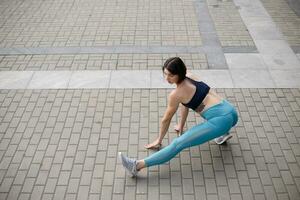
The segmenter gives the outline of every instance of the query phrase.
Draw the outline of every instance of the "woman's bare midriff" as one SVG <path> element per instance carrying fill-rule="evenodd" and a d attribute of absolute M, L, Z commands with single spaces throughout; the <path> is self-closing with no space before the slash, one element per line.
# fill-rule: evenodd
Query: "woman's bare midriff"
<path fill-rule="evenodd" d="M 203 101 L 195 110 L 197 113 L 201 114 L 206 110 L 212 106 L 217 104 L 221 102 L 224 99 L 221 97 L 212 90 L 211 89 Z"/>

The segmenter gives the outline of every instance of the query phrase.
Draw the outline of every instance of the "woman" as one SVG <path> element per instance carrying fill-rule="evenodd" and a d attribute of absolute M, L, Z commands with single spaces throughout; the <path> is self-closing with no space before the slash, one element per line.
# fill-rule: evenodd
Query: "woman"
<path fill-rule="evenodd" d="M 203 82 L 199 82 L 193 79 L 192 75 L 187 74 L 186 66 L 181 59 L 177 57 L 173 57 L 168 59 L 164 64 L 163 71 L 165 79 L 171 84 L 176 84 L 176 88 L 169 95 L 167 108 L 161 121 L 161 126 L 158 138 L 149 144 L 145 145 L 145 148 L 150 149 L 159 149 L 163 139 L 169 127 L 172 118 L 181 103 L 181 119 L 179 123 L 175 128 L 180 136 L 173 140 L 168 146 L 144 159 L 140 160 L 130 159 L 119 152 L 119 157 L 124 167 L 132 176 L 136 176 L 139 170 L 143 169 L 143 168 L 164 163 L 170 160 L 174 157 L 181 151 L 186 148 L 202 144 L 215 138 L 216 144 L 221 144 L 232 137 L 228 133 L 229 131 L 237 122 L 238 117 L 235 108 L 229 103 L 211 90 L 209 86 Z M 181 135 L 188 115 L 189 108 L 200 114 L 206 121 L 191 128 Z"/>

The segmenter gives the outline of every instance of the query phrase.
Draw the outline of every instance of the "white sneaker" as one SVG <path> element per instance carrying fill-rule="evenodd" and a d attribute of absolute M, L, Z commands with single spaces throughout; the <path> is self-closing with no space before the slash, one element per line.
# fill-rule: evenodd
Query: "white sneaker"
<path fill-rule="evenodd" d="M 136 166 L 137 168 L 137 160 L 133 159 L 131 159 L 125 156 L 120 152 L 119 153 L 119 159 L 121 160 L 122 164 L 125 169 L 129 174 L 132 177 L 136 177 L 138 172 Z"/>
<path fill-rule="evenodd" d="M 231 138 L 232 138 L 232 135 L 226 134 L 227 135 L 223 135 L 214 139 L 214 140 L 216 143 L 216 144 L 220 145 L 224 143 Z"/>

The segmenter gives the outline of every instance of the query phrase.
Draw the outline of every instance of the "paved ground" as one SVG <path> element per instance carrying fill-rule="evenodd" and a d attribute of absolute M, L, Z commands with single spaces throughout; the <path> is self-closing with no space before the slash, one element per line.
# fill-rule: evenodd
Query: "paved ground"
<path fill-rule="evenodd" d="M 143 171 L 137 179 L 128 178 L 116 157 L 119 150 L 133 157 L 142 158 L 153 152 L 144 150 L 143 145 L 151 141 L 157 136 L 159 120 L 165 109 L 168 89 L 123 89 L 77 90 L 2 90 L 0 95 L 1 115 L 1 141 L 0 145 L 1 165 L 0 176 L 2 183 L 0 189 L 1 199 L 75 199 L 185 199 L 237 199 L 295 199 L 299 198 L 300 180 L 300 151 L 299 147 L 300 115 L 300 89 L 216 89 L 219 93 L 237 106 L 240 118 L 237 127 L 231 131 L 234 137 L 226 146 L 219 146 L 211 142 L 184 151 L 169 163 Z M 187 124 L 187 129 L 200 122 L 201 118 L 190 112 Z M 172 130 L 163 142 L 166 146 L 176 135 Z M 172 122 L 172 126 L 177 122 L 175 117 Z"/>
<path fill-rule="evenodd" d="M 271 199 L 300 199 L 300 189 L 300 31 L 299 3 L 294 0 L 142 0 L 116 0 L 57 0 L 53 1 L 27 0 L 0 1 L 0 199 L 136 199 Z M 175 157 L 171 162 L 142 171 L 137 179 L 127 177 L 117 158 L 117 152 L 122 151 L 131 157 L 142 158 L 152 153 L 144 149 L 143 145 L 153 140 L 158 135 L 159 123 L 167 104 L 167 95 L 173 88 L 164 82 L 160 69 L 164 61 L 170 56 L 180 56 L 191 70 L 237 107 L 239 114 L 239 122 L 231 132 L 234 136 L 227 145 L 219 146 L 212 142 L 185 150 Z M 190 111 L 187 123 L 187 129 L 203 121 L 200 117 Z M 166 145 L 177 136 L 171 129 L 162 144 Z M 170 127 L 175 124 L 178 118 L 177 113 Z"/>

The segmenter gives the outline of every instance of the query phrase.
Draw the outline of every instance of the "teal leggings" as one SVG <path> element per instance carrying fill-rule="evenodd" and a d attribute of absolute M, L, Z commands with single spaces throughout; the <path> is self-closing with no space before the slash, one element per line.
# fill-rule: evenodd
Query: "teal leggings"
<path fill-rule="evenodd" d="M 172 143 L 161 150 L 155 153 L 144 159 L 145 163 L 147 167 L 164 163 L 170 160 L 178 154 L 182 150 L 193 146 L 202 144 L 213 139 L 228 133 L 231 128 L 237 123 L 238 117 L 237 113 L 234 107 L 230 103 L 225 100 L 221 100 L 223 101 L 205 110 L 202 116 L 206 121 L 193 127 L 185 132 L 184 134 L 177 138 L 172 141 Z"/>

